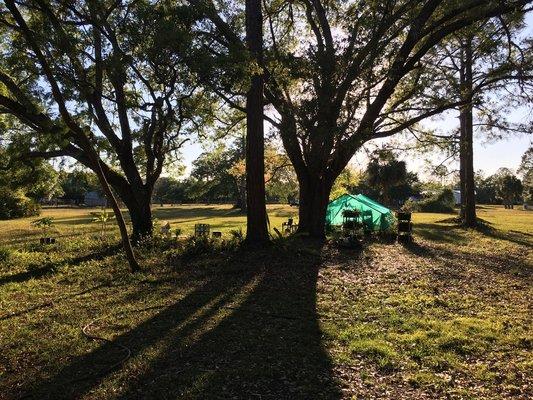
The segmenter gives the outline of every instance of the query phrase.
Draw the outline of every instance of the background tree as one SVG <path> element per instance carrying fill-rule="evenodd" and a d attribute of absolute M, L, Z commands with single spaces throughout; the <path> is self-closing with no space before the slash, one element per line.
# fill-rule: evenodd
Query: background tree
<path fill-rule="evenodd" d="M 533 61 L 531 57 L 531 38 L 520 38 L 524 26 L 522 13 L 516 13 L 479 22 L 451 36 L 438 47 L 437 51 L 442 53 L 442 58 L 436 67 L 436 74 L 445 77 L 451 96 L 462 104 L 458 107 L 460 124 L 459 131 L 450 138 L 450 145 L 456 148 L 459 155 L 459 169 L 461 196 L 461 216 L 463 225 L 470 227 L 476 226 L 476 216 L 475 179 L 473 157 L 474 132 L 482 133 L 492 138 L 507 136 L 512 133 L 524 133 L 533 132 L 533 126 L 523 121 L 514 122 L 508 118 L 512 109 L 530 101 L 528 93 L 531 88 Z M 447 140 L 442 135 L 439 139 Z"/>
<path fill-rule="evenodd" d="M 85 169 L 80 168 L 76 168 L 71 171 L 63 171 L 61 174 L 60 182 L 63 193 L 63 199 L 72 201 L 76 204 L 81 204 L 84 202 L 85 194 L 91 191 L 101 190 L 96 174 Z"/>
<path fill-rule="evenodd" d="M 200 201 L 219 202 L 232 201 L 236 208 L 246 211 L 246 162 L 244 157 L 245 147 L 243 138 L 237 138 L 230 144 L 221 142 L 201 154 L 193 163 L 193 168 L 191 172 L 191 180 L 185 182 L 191 189 L 190 194 L 192 198 Z M 267 143 L 265 151 L 265 171 L 264 180 L 266 188 L 266 192 L 272 195 L 276 192 L 277 196 L 286 197 L 289 193 L 285 191 L 293 193 L 298 190 L 294 186 L 294 179 L 292 167 L 286 155 L 274 146 Z"/>
<path fill-rule="evenodd" d="M 482 173 L 482 171 L 478 171 L 475 178 L 476 196 L 477 202 L 481 204 L 498 204 L 498 197 L 497 180 L 495 175 L 489 176 L 485 178 Z"/>
<path fill-rule="evenodd" d="M 356 194 L 357 187 L 363 179 L 363 174 L 359 171 L 349 166 L 347 166 L 336 179 L 331 191 L 330 196 L 330 201 L 346 193 Z"/>
<path fill-rule="evenodd" d="M 392 206 L 391 201 L 391 189 L 400 185 L 401 184 L 406 182 L 408 175 L 405 161 L 398 160 L 394 153 L 389 150 L 378 150 L 370 158 L 366 171 L 368 184 L 372 187 L 379 189 L 380 198 L 386 206 Z"/>
<path fill-rule="evenodd" d="M 154 188 L 153 197 L 154 201 L 163 204 L 171 204 L 182 203 L 187 197 L 186 191 L 187 191 L 186 185 L 184 183 L 173 177 L 160 177 L 156 183 Z"/>
<path fill-rule="evenodd" d="M 21 3 L 9 0 L 0 6 L 0 34 L 5 45 L 0 57 L 1 111 L 12 115 L 25 129 L 11 131 L 10 144 L 19 149 L 19 158 L 69 156 L 95 172 L 113 208 L 126 249 L 129 243 L 125 224 L 109 184 L 128 208 L 132 222 L 134 240 L 152 233 L 150 202 L 153 187 L 163 168 L 166 156 L 178 149 L 183 141 L 181 137 L 200 118 L 202 108 L 196 95 L 196 84 L 174 52 L 175 48 L 191 50 L 189 34 L 193 19 L 187 17 L 187 8 L 169 8 L 168 2 L 140 1 L 130 4 L 107 1 L 69 2 L 38 0 Z M 126 252 L 134 265 L 132 251 Z"/>
<path fill-rule="evenodd" d="M 506 168 L 500 168 L 496 175 L 497 192 L 503 203 L 505 207 L 510 209 L 514 208 L 514 204 L 519 201 L 522 195 L 523 189 L 522 183 L 511 171 Z"/>
<path fill-rule="evenodd" d="M 533 146 L 530 146 L 522 156 L 521 163 L 519 167 L 518 172 L 522 177 L 522 182 L 524 189 L 523 196 L 525 202 L 531 202 L 533 199 Z"/>
<path fill-rule="evenodd" d="M 237 145 L 232 145 L 228 146 L 224 143 L 217 143 L 214 148 L 211 148 L 202 153 L 193 163 L 191 174 L 192 178 L 196 179 L 198 183 L 197 192 L 194 196 L 199 200 L 209 202 L 215 202 L 234 201 L 237 207 L 243 204 L 242 201 L 243 197 L 239 196 L 239 191 L 242 186 L 239 181 L 239 176 L 236 177 L 233 170 L 233 165 L 243 158 L 244 147 Z M 244 170 L 239 173 L 245 177 L 245 171 Z"/>
<path fill-rule="evenodd" d="M 17 162 L 9 166 L 1 164 L 9 159 L 8 149 L 0 146 L 0 187 L 2 190 L 2 219 L 9 219 L 33 215 L 37 215 L 39 211 L 38 203 L 49 201 L 53 198 L 63 195 L 63 191 L 60 185 L 60 174 L 48 162 L 41 160 L 25 160 L 25 162 Z"/>

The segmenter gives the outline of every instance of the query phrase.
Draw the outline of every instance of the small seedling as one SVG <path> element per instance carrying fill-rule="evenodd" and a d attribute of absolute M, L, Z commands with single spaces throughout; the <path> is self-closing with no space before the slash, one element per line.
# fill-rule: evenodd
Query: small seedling
<path fill-rule="evenodd" d="M 31 222 L 31 225 L 41 229 L 43 233 L 43 235 L 40 239 L 41 244 L 48 244 L 55 243 L 55 239 L 47 236 L 47 234 L 48 230 L 52 228 L 54 221 L 52 217 L 45 217 L 38 219 Z"/>
<path fill-rule="evenodd" d="M 93 221 L 91 222 L 100 223 L 101 229 L 101 238 L 103 238 L 106 230 L 107 224 L 110 220 L 114 218 L 114 216 L 107 212 L 107 211 L 104 207 L 96 216 L 97 217 L 93 218 Z"/>

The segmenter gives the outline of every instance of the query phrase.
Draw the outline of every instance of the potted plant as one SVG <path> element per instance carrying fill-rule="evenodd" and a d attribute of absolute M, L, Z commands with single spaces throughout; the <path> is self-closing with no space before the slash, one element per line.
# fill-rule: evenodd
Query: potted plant
<path fill-rule="evenodd" d="M 47 235 L 48 231 L 52 228 L 54 221 L 52 217 L 44 217 L 39 219 L 32 221 L 32 225 L 36 227 L 41 229 L 43 233 L 41 238 L 40 239 L 40 243 L 43 244 L 51 244 L 55 243 L 56 239 L 48 236 Z"/>

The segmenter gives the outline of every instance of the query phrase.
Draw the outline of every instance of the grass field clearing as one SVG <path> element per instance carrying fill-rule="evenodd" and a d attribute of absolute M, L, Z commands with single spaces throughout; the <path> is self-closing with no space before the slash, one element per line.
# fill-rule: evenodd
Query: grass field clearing
<path fill-rule="evenodd" d="M 270 248 L 254 251 L 231 249 L 215 252 L 209 247 L 181 249 L 163 239 L 149 243 L 137 250 L 144 271 L 130 275 L 113 228 L 101 241 L 98 224 L 91 223 L 90 209 L 46 209 L 42 215 L 55 217 L 58 243 L 49 247 L 38 245 L 39 232 L 30 226 L 31 219 L 0 221 L 0 398 L 85 399 L 183 398 L 188 399 L 250 398 L 275 399 L 303 398 L 462 399 L 532 398 L 532 329 L 531 325 L 533 213 L 481 205 L 478 215 L 488 223 L 483 231 L 464 230 L 447 221 L 452 215 L 414 213 L 415 243 L 408 247 L 373 239 L 362 251 L 340 250 L 334 246 L 292 238 L 275 241 Z M 187 205 L 154 209 L 156 217 L 191 235 L 195 223 L 210 223 L 213 230 L 228 231 L 245 227 L 245 217 L 228 206 Z M 287 206 L 269 205 L 270 225 L 278 227 L 298 210 Z M 83 327 L 88 335 L 106 338 L 111 342 L 91 339 L 82 333 Z"/>

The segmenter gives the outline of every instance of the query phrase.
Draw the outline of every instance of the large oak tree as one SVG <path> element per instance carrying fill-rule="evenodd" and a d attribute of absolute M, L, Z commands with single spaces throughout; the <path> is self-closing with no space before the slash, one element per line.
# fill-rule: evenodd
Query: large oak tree
<path fill-rule="evenodd" d="M 176 7 L 172 1 L 151 2 L 147 0 L 134 2 L 39 0 L 18 1 L 6 0 L 0 7 L 0 33 L 3 44 L 0 51 L 0 111 L 16 118 L 19 124 L 5 134 L 12 148 L 11 154 L 19 158 L 40 157 L 70 157 L 97 173 L 106 195 L 111 199 L 116 213 L 121 213 L 113 198 L 116 193 L 127 207 L 132 221 L 134 240 L 152 233 L 152 223 L 150 204 L 153 188 L 169 157 L 179 149 L 188 132 L 196 128 L 203 113 L 202 93 L 183 62 L 183 57 L 194 54 L 190 36 L 190 26 L 195 22 L 187 7 Z"/>
<path fill-rule="evenodd" d="M 291 2 L 272 1 L 266 2 L 265 73 L 265 96 L 271 110 L 266 112 L 265 118 L 278 128 L 282 141 L 298 176 L 300 193 L 299 228 L 313 236 L 323 237 L 327 203 L 333 183 L 356 152 L 367 141 L 396 134 L 426 118 L 462 104 L 428 83 L 438 79 L 425 65 L 428 58 L 434 57 L 434 47 L 452 34 L 478 21 L 508 13 L 525 11 L 531 1 L 525 0 L 488 1 L 417 0 L 349 1 L 302 0 Z M 241 9 L 232 2 L 218 2 L 219 8 L 209 0 L 188 0 L 206 18 L 201 31 L 209 40 L 204 41 L 218 54 L 230 55 L 245 49 L 242 30 Z M 237 104 L 238 88 L 228 85 L 217 88 L 229 102 Z"/>

